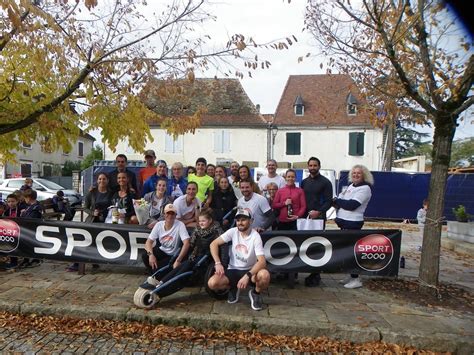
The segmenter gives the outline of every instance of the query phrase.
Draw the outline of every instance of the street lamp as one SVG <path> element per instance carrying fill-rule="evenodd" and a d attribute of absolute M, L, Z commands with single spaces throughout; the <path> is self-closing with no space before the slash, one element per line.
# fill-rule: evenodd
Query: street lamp
<path fill-rule="evenodd" d="M 278 131 L 278 127 L 271 122 L 268 122 L 267 127 L 267 161 L 270 159 L 274 159 L 274 147 L 276 136 Z"/>
<path fill-rule="evenodd" d="M 278 132 L 278 126 L 272 124 L 271 127 L 271 137 L 272 141 L 271 146 L 271 154 L 270 158 L 273 159 L 274 159 L 274 148 L 276 136 Z"/>

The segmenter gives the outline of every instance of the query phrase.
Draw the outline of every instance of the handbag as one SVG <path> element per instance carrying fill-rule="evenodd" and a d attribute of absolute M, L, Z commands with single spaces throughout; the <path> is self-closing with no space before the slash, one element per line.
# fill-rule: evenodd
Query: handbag
<path fill-rule="evenodd" d="M 301 230 L 299 231 L 306 230 L 304 231 L 311 230 L 324 230 L 324 220 L 320 219 L 310 219 L 309 216 L 306 218 L 298 218 L 297 221 L 297 230 Z"/>

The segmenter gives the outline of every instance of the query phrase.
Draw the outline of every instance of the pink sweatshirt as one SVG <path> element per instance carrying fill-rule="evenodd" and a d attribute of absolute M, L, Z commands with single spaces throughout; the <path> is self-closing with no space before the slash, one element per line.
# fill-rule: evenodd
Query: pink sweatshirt
<path fill-rule="evenodd" d="M 281 222 L 292 222 L 287 217 L 287 207 L 285 204 L 286 199 L 291 198 L 292 201 L 293 215 L 297 215 L 299 217 L 303 217 L 305 213 L 306 209 L 306 204 L 305 195 L 303 189 L 295 186 L 287 186 L 279 189 L 276 194 L 274 200 L 272 204 L 272 209 L 279 209 L 280 211 L 278 219 Z"/>

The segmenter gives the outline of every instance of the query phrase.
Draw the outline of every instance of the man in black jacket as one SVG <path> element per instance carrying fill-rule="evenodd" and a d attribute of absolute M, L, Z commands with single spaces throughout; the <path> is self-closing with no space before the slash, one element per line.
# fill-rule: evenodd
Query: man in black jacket
<path fill-rule="evenodd" d="M 319 159 L 315 157 L 311 157 L 308 161 L 308 168 L 310 175 L 301 182 L 301 187 L 304 191 L 306 200 L 307 207 L 306 216 L 312 219 L 320 219 L 324 220 L 324 226 L 326 219 L 326 212 L 331 206 L 333 194 L 333 189 L 330 180 L 320 174 L 319 169 L 320 171 L 321 164 Z M 308 287 L 314 287 L 319 285 L 321 277 L 319 273 L 311 273 L 305 280 L 305 285 Z"/>
<path fill-rule="evenodd" d="M 109 178 L 109 187 L 112 192 L 116 192 L 119 190 L 119 186 L 117 182 L 117 176 L 119 172 L 127 172 L 128 180 L 132 189 L 133 189 L 136 194 L 138 190 L 137 187 L 137 179 L 135 173 L 131 171 L 126 168 L 127 164 L 127 157 L 123 154 L 118 154 L 115 160 L 117 168 L 111 172 L 110 171 Z"/>

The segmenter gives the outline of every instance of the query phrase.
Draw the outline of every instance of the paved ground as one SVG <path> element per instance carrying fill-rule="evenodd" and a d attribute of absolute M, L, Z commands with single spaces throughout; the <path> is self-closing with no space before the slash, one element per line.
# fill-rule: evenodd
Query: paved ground
<path fill-rule="evenodd" d="M 233 305 L 210 299 L 201 288 L 187 288 L 161 301 L 154 310 L 146 311 L 135 308 L 133 304 L 133 295 L 137 287 L 145 278 L 141 270 L 106 266 L 94 272 L 88 265 L 87 274 L 82 276 L 64 271 L 66 263 L 46 262 L 39 267 L 12 273 L 0 272 L 0 310 L 21 313 L 32 313 L 50 315 L 67 315 L 72 317 L 146 321 L 157 324 L 187 325 L 199 328 L 224 329 L 254 329 L 266 333 L 293 335 L 322 336 L 359 342 L 378 340 L 440 351 L 456 351 L 460 353 L 471 353 L 474 348 L 474 312 L 459 312 L 440 308 L 426 307 L 400 301 L 378 292 L 364 288 L 353 290 L 344 289 L 337 281 L 344 275 L 323 274 L 321 288 L 305 288 L 302 284 L 304 274 L 300 274 L 300 281 L 294 289 L 287 289 L 284 284 L 273 284 L 264 298 L 266 306 L 263 311 L 255 312 L 250 309 L 248 297 L 244 296 L 238 304 Z M 473 290 L 474 286 L 474 260 L 443 249 L 441 264 L 441 280 L 458 284 Z M 417 248 L 421 240 L 415 227 L 396 225 L 403 228 L 402 254 L 406 259 L 406 268 L 400 270 L 400 277 L 416 277 L 420 253 Z M 395 225 L 384 225 L 391 229 Z"/>
<path fill-rule="evenodd" d="M 171 341 L 149 341 L 145 342 L 131 339 L 115 339 L 111 337 L 91 335 L 68 335 L 57 333 L 49 333 L 39 332 L 32 330 L 26 331 L 4 330 L 0 333 L 0 353 L 61 354 L 109 354 L 128 353 L 137 355 L 146 354 L 250 354 L 269 354 L 270 350 L 254 351 L 249 351 L 244 347 L 236 345 L 221 344 L 217 344 L 206 346 L 199 345 L 191 342 Z"/>

